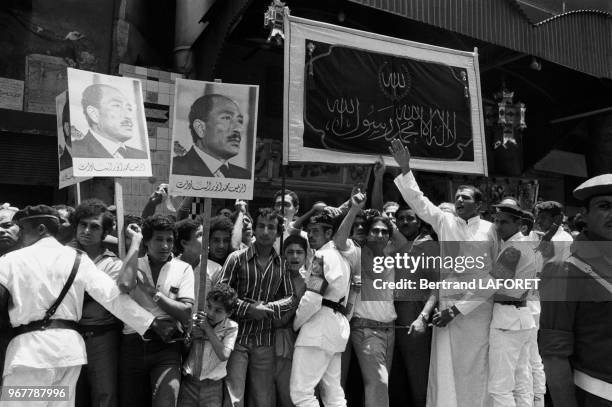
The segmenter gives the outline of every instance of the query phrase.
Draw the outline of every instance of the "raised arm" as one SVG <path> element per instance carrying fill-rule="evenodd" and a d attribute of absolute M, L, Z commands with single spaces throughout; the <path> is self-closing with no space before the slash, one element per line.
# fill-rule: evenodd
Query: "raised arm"
<path fill-rule="evenodd" d="M 167 191 L 168 185 L 166 184 L 160 184 L 158 188 L 150 195 L 149 199 L 146 204 L 142 211 L 141 218 L 145 219 L 155 214 L 157 206 L 161 204 L 165 195 L 167 195 Z"/>
<path fill-rule="evenodd" d="M 430 224 L 437 233 L 439 233 L 446 215 L 453 216 L 444 212 L 435 205 L 423 194 L 418 185 L 411 170 L 410 163 L 411 156 L 409 150 L 398 139 L 394 139 L 391 143 L 390 151 L 396 161 L 402 170 L 402 174 L 394 180 L 403 198 L 422 220 Z"/>
<path fill-rule="evenodd" d="M 374 166 L 374 181 L 371 200 L 371 205 L 372 209 L 378 209 L 382 214 L 384 204 L 383 193 L 383 179 L 385 172 L 386 167 L 381 156 L 377 161 Z"/>
<path fill-rule="evenodd" d="M 195 198 L 193 197 L 185 197 L 181 203 L 181 204 L 177 211 L 177 221 L 179 221 L 188 217 L 188 216 L 191 212 L 191 205 Z"/>
<path fill-rule="evenodd" d="M 307 220 L 315 214 L 321 212 L 327 207 L 324 203 L 320 203 L 320 202 L 313 205 L 311 209 L 298 218 L 289 225 L 286 226 L 292 230 L 288 230 L 289 233 L 296 233 L 293 231 L 297 231 L 298 235 L 303 225 Z"/>
<path fill-rule="evenodd" d="M 351 197 L 351 204 L 347 215 L 346 215 L 333 238 L 334 244 L 339 251 L 345 251 L 348 249 L 348 245 L 347 241 L 349 237 L 356 215 L 362 210 L 365 205 L 366 197 L 364 193 L 358 192 Z"/>
<path fill-rule="evenodd" d="M 237 214 L 231 236 L 231 245 L 233 252 L 239 249 L 242 242 L 242 237 L 244 225 L 244 218 L 246 211 L 246 202 L 242 200 L 236 200 L 235 207 L 237 211 Z"/>
<path fill-rule="evenodd" d="M 117 283 L 121 292 L 125 293 L 129 293 L 136 287 L 137 283 L 138 257 L 140 245 L 143 237 L 140 227 L 135 224 L 129 224 L 125 230 L 126 237 L 130 237 L 131 241 L 130 246 L 125 258 L 123 260 L 123 265 L 117 279 Z"/>

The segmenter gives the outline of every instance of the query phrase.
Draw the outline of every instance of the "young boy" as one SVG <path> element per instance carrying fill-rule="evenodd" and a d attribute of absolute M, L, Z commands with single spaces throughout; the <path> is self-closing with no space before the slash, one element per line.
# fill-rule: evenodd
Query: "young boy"
<path fill-rule="evenodd" d="M 227 373 L 226 368 L 227 362 L 234 347 L 238 332 L 238 323 L 228 318 L 237 305 L 237 295 L 235 290 L 226 284 L 220 283 L 213 287 L 207 296 L 207 303 L 206 312 L 198 311 L 195 315 L 193 335 L 194 341 L 189 354 L 183 366 L 184 377 L 181 386 L 178 403 L 178 407 L 198 406 L 203 405 L 213 407 L 221 407 L 223 398 L 223 379 Z"/>

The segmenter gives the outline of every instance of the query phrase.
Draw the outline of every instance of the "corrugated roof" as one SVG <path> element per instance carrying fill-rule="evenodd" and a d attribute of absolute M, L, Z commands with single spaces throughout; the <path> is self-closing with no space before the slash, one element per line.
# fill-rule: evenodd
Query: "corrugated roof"
<path fill-rule="evenodd" d="M 529 22 L 513 1 L 502 0 L 349 0 L 355 3 L 392 13 L 414 20 L 435 26 L 531 55 L 598 77 L 612 78 L 612 15 L 606 12 L 591 10 L 577 10 L 558 15 L 534 25 Z"/>

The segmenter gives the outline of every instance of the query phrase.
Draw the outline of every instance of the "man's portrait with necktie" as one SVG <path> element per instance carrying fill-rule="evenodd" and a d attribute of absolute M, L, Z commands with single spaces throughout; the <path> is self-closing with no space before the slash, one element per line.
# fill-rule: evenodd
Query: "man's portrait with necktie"
<path fill-rule="evenodd" d="M 251 171 L 229 161 L 239 155 L 241 150 L 241 144 L 248 144 L 248 140 L 244 140 L 246 131 L 245 117 L 238 103 L 231 97 L 217 93 L 210 93 L 199 97 L 191 104 L 188 115 L 188 125 L 192 143 L 191 148 L 183 155 L 177 155 L 173 156 L 172 169 L 173 174 L 200 177 L 208 177 L 242 179 L 251 179 Z"/>
<path fill-rule="evenodd" d="M 75 158 L 103 158 L 126 159 L 148 159 L 147 145 L 142 141 L 141 126 L 138 122 L 137 109 L 132 100 L 126 96 L 126 92 L 117 87 L 106 84 L 95 83 L 86 87 L 81 94 L 81 108 L 89 128 L 82 139 L 72 139 L 72 153 Z"/>

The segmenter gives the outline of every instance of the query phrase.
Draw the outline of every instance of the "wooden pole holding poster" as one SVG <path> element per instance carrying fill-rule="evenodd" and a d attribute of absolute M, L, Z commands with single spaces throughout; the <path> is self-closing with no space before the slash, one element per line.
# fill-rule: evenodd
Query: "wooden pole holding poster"
<path fill-rule="evenodd" d="M 211 216 L 212 198 L 204 198 L 204 207 L 202 217 L 202 225 L 203 229 L 202 244 L 200 263 L 200 275 L 195 277 L 200 280 L 198 281 L 195 295 L 196 297 L 197 309 L 204 311 L 206 308 L 207 283 L 209 276 L 208 277 L 207 267 L 209 248 L 210 220 Z M 222 79 L 215 79 L 214 82 L 221 83 Z"/>
<path fill-rule="evenodd" d="M 212 202 L 212 198 L 204 198 L 204 207 L 202 217 L 202 225 L 203 229 L 202 244 L 200 263 L 200 269 L 197 285 L 195 296 L 196 294 L 197 309 L 204 311 L 206 307 L 207 283 L 208 277 L 207 267 L 209 247 L 210 222 Z"/>
<path fill-rule="evenodd" d="M 81 195 L 80 182 L 78 182 L 75 184 L 76 196 L 77 205 L 80 205 L 81 201 Z"/>
<path fill-rule="evenodd" d="M 125 246 L 125 242 L 123 230 L 124 216 L 123 193 L 122 186 L 116 177 L 114 180 L 115 188 L 115 196 L 116 216 L 117 232 L 118 246 L 119 256 L 122 260 L 124 258 L 126 253 Z"/>

